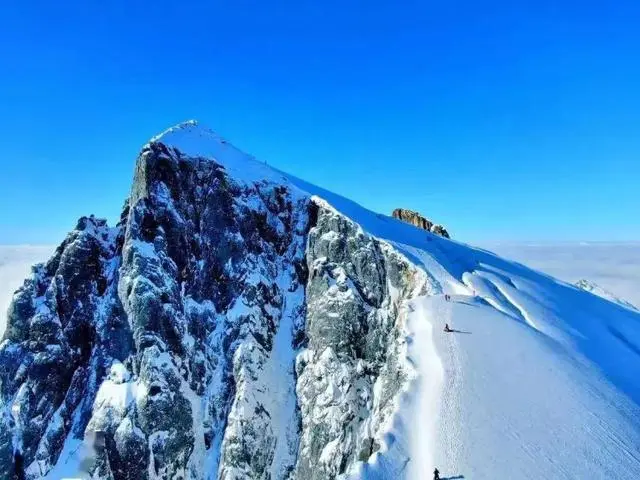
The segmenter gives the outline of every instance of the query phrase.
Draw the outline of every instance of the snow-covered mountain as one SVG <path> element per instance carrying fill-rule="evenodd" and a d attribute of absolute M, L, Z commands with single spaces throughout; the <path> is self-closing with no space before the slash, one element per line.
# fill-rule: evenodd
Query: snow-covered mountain
<path fill-rule="evenodd" d="M 493 255 L 369 211 L 348 200 L 260 163 L 194 122 L 186 122 L 152 139 L 139 154 L 130 197 L 115 228 L 94 217 L 83 217 L 48 262 L 39 266 L 14 297 L 0 354 L 0 478 L 10 478 L 17 462 L 29 478 L 162 479 L 238 479 L 429 478 L 437 465 L 443 478 L 545 478 L 640 479 L 640 314 Z M 446 322 L 454 332 L 442 332 Z"/>

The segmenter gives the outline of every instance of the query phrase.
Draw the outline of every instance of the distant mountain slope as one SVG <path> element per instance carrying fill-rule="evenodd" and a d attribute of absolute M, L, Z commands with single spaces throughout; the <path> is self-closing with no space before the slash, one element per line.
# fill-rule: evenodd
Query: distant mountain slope
<path fill-rule="evenodd" d="M 569 283 L 574 284 L 582 279 L 592 282 L 636 306 L 640 305 L 640 242 L 563 242 L 555 243 L 505 242 L 499 243 L 482 243 L 481 246 L 505 258 L 519 262 Z"/>
<path fill-rule="evenodd" d="M 601 287 L 595 283 L 585 279 L 582 279 L 575 283 L 577 287 L 611 301 L 632 309 L 637 310 L 637 307 L 633 305 L 625 300 L 619 298 L 612 293 L 605 289 Z"/>
<path fill-rule="evenodd" d="M 499 257 L 369 211 L 347 199 L 262 164 L 195 122 L 186 122 L 150 140 L 138 157 L 131 193 L 117 227 L 93 217 L 83 217 L 47 262 L 37 267 L 14 298 L 0 355 L 0 478 L 9 477 L 17 459 L 24 459 L 27 478 L 160 479 L 237 479 L 430 478 L 436 465 L 444 478 L 640 478 L 640 314 Z"/>

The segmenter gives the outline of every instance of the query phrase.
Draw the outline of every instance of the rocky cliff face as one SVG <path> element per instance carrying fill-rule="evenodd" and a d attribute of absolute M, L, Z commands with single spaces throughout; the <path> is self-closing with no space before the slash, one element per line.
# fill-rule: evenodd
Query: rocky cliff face
<path fill-rule="evenodd" d="M 432 222 L 417 212 L 406 209 L 398 208 L 392 211 L 392 217 L 393 217 L 422 229 L 447 238 L 450 238 L 449 234 L 445 228 L 441 225 L 432 223 Z"/>
<path fill-rule="evenodd" d="M 364 462 L 379 449 L 378 442 L 382 428 L 390 418 L 395 397 L 407 380 L 408 375 L 399 359 L 402 346 L 400 306 L 403 300 L 425 292 L 426 277 L 387 245 L 364 233 L 358 225 L 322 203 L 318 206 L 317 222 L 309 233 L 307 255 L 309 278 L 307 285 L 307 310 L 305 332 L 306 348 L 298 355 L 296 364 L 298 401 L 300 405 L 302 428 L 295 478 L 318 479 L 334 478 L 359 460 Z"/>
<path fill-rule="evenodd" d="M 9 478 L 21 461 L 28 479 L 74 477 L 101 479 L 333 479 L 375 454 L 398 394 L 409 377 L 402 356 L 402 301 L 425 292 L 427 277 L 388 245 L 366 234 L 361 227 L 320 199 L 308 195 L 191 122 L 180 126 L 146 144 L 138 158 L 132 190 L 116 228 L 92 217 L 82 218 L 46 264 L 38 266 L 13 299 L 0 352 L 0 478 Z"/>

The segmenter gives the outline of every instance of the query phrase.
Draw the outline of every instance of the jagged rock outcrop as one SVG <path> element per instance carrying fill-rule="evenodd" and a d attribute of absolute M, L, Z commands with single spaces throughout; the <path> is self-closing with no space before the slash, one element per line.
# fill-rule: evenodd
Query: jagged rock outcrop
<path fill-rule="evenodd" d="M 398 208 L 393 210 L 392 217 L 413 225 L 424 230 L 428 231 L 446 238 L 450 238 L 449 234 L 445 228 L 441 225 L 435 224 L 417 212 L 406 209 Z"/>
<path fill-rule="evenodd" d="M 430 231 L 433 223 L 421 215 L 417 212 L 406 209 L 398 208 L 393 210 L 392 217 L 413 225 L 426 231 Z"/>
<path fill-rule="evenodd" d="M 128 355 L 130 346 L 128 327 L 120 314 L 122 306 L 113 298 L 114 274 L 118 261 L 119 229 L 109 229 L 103 220 L 83 217 L 46 264 L 36 265 L 31 276 L 17 292 L 8 312 L 7 327 L 0 349 L 0 404 L 3 408 L 0 430 L 0 478 L 10 478 L 14 452 L 20 452 L 26 465 L 33 464 L 32 471 L 59 454 L 67 436 L 82 434 L 91 414 L 93 400 L 97 390 L 96 384 L 105 374 L 105 358 L 121 359 Z"/>
<path fill-rule="evenodd" d="M 450 238 L 450 236 L 448 232 L 442 225 L 436 224 L 431 227 L 430 231 L 435 234 L 442 236 L 446 238 Z"/>
<path fill-rule="evenodd" d="M 426 276 L 388 245 L 367 234 L 357 225 L 319 198 L 311 197 L 194 123 L 186 123 L 145 145 L 138 159 L 131 193 L 116 228 L 92 217 L 83 217 L 46 264 L 39 265 L 16 295 L 9 312 L 7 330 L 0 346 L 0 478 L 10 478 L 16 452 L 23 457 L 27 478 L 162 479 L 333 479 L 375 453 L 394 400 L 408 376 L 400 359 L 401 302 L 425 291 Z M 193 151 L 191 145 L 205 140 L 203 151 Z"/>
<path fill-rule="evenodd" d="M 407 380 L 407 374 L 399 358 L 401 346 L 399 305 L 406 299 L 424 292 L 426 277 L 386 244 L 364 233 L 360 227 L 325 204 L 319 204 L 317 216 L 318 221 L 309 234 L 307 253 L 309 280 L 307 284 L 307 312 L 305 332 L 307 347 L 298 357 L 296 365 L 298 399 L 301 411 L 302 430 L 295 478 L 319 480 L 336 477 L 357 461 L 367 459 L 380 447 L 377 443 L 381 428 L 389 419 L 395 394 Z"/>

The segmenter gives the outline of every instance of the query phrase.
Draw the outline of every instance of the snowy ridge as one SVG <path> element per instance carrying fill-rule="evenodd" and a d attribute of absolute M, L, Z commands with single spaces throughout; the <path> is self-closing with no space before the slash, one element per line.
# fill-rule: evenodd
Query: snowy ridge
<path fill-rule="evenodd" d="M 0 476 L 9 473 L 16 451 L 26 458 L 28 478 L 159 479 L 428 479 L 437 465 L 443 478 L 551 478 L 640 479 L 640 314 L 480 249 L 452 241 L 365 209 L 350 200 L 273 169 L 238 150 L 213 132 L 192 121 L 175 126 L 148 142 L 139 157 L 131 196 L 116 230 L 91 217 L 80 222 L 54 255 L 15 295 L 6 336 L 0 348 Z"/>
<path fill-rule="evenodd" d="M 238 149 L 211 129 L 201 125 L 195 120 L 189 120 L 168 129 L 162 133 L 152 138 L 149 143 L 160 143 L 177 152 L 184 158 L 201 159 L 209 159 L 224 167 L 234 181 L 249 184 L 257 182 L 267 181 L 277 184 L 288 184 L 286 177 L 264 163 L 257 160 L 252 156 Z"/>

